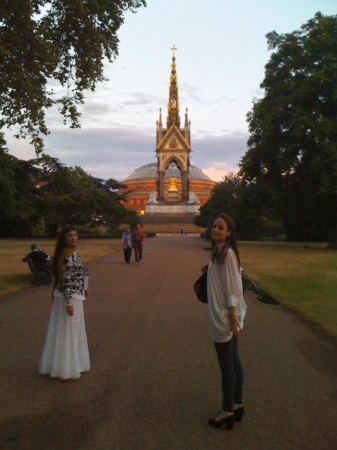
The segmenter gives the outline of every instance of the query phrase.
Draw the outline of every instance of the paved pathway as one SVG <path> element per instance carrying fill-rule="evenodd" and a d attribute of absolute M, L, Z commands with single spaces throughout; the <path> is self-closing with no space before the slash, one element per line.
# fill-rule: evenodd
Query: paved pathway
<path fill-rule="evenodd" d="M 191 286 L 199 274 L 201 264 L 209 258 L 203 249 L 206 242 L 195 236 L 161 235 L 146 241 L 142 265 L 125 265 L 120 251 L 89 264 L 92 295 L 85 303 L 86 322 L 92 370 L 77 380 L 60 381 L 37 376 L 37 366 L 44 339 L 50 308 L 50 286 L 35 287 L 0 301 L 0 336 L 1 340 L 0 371 L 0 449 L 11 449 L 180 450 L 240 450 L 299 449 L 304 450 L 337 449 L 337 420 L 336 347 L 320 338 L 306 325 L 280 307 L 258 303 L 250 291 L 246 293 L 248 312 L 244 331 L 240 339 L 241 353 L 246 375 L 244 392 L 246 413 L 242 424 L 236 424 L 232 432 L 210 428 L 206 423 L 221 405 L 220 378 L 215 353 L 209 334 L 206 308 L 195 297 Z"/>

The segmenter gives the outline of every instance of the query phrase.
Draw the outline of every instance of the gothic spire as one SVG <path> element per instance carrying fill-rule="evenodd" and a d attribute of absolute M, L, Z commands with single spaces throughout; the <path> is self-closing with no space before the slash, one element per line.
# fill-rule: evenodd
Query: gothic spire
<path fill-rule="evenodd" d="M 172 55 L 171 74 L 170 79 L 169 96 L 168 109 L 167 124 L 167 128 L 174 124 L 179 128 L 180 128 L 179 106 L 178 97 L 177 75 L 176 73 L 175 52 L 177 49 L 174 44 L 171 49 L 172 51 Z"/>
<path fill-rule="evenodd" d="M 190 145 L 190 135 L 191 123 L 188 119 L 188 108 L 186 108 L 185 119 L 184 130 L 184 134 L 185 138 L 189 143 Z"/>
<path fill-rule="evenodd" d="M 162 119 L 161 108 L 158 110 L 160 111 L 159 120 L 159 126 L 162 127 Z"/>
<path fill-rule="evenodd" d="M 157 144 L 162 139 L 163 131 L 162 118 L 161 109 L 160 107 L 159 119 L 160 120 L 156 122 L 157 128 Z"/>

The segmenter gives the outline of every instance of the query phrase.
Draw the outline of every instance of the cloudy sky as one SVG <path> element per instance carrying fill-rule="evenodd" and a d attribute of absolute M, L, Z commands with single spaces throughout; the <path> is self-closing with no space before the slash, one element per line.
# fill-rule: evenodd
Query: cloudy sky
<path fill-rule="evenodd" d="M 239 161 L 245 153 L 248 134 L 246 114 L 251 110 L 253 99 L 263 96 L 263 91 L 258 88 L 264 77 L 264 67 L 270 56 L 267 47 L 266 34 L 274 30 L 280 34 L 296 31 L 319 11 L 326 15 L 337 15 L 337 0 L 147 0 L 147 8 L 141 8 L 136 14 L 126 13 L 124 24 L 119 31 L 119 55 L 113 63 L 105 65 L 105 75 L 108 80 L 98 86 L 96 92 L 86 94 L 86 102 L 82 109 L 81 130 L 72 130 L 64 126 L 56 111 L 48 111 L 47 120 L 51 134 L 45 140 L 45 152 L 69 166 L 81 166 L 86 172 L 103 179 L 113 178 L 121 182 L 137 167 L 156 161 L 155 151 L 156 122 L 162 107 L 164 126 L 166 118 L 172 57 L 171 46 L 175 44 L 181 120 L 183 124 L 186 107 L 192 126 L 192 145 L 191 164 L 200 168 L 214 180 L 219 182 L 226 173 L 237 171 Z M 34 156 L 34 151 L 25 140 L 18 141 L 7 134 L 9 153 L 26 160 Z"/>

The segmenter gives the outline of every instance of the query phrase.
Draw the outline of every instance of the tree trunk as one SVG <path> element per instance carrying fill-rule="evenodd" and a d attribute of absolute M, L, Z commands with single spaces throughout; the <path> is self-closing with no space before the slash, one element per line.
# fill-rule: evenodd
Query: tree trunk
<path fill-rule="evenodd" d="M 327 249 L 330 249 L 337 250 L 337 228 L 336 226 L 334 230 L 330 230 L 329 236 L 329 240 L 328 244 Z"/>
<path fill-rule="evenodd" d="M 58 225 L 54 224 L 49 224 L 48 227 L 48 231 L 49 237 L 56 237 L 57 235 Z"/>
<path fill-rule="evenodd" d="M 329 238 L 328 247 L 326 248 L 330 249 L 337 250 L 337 207 L 336 209 L 337 201 L 337 195 L 333 195 L 331 199 L 330 206 L 329 224 L 328 233 Z"/>

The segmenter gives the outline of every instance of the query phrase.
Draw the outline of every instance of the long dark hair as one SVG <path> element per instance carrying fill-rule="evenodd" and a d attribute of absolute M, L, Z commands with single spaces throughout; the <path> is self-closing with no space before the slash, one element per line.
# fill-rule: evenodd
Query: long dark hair
<path fill-rule="evenodd" d="M 218 253 L 217 248 L 214 240 L 212 237 L 212 263 L 216 260 L 218 264 L 224 264 L 227 253 L 228 248 L 232 248 L 237 258 L 238 263 L 238 267 L 240 270 L 240 260 L 236 234 L 236 228 L 234 220 L 231 216 L 225 213 L 221 213 L 221 214 L 217 216 L 215 220 L 219 218 L 223 219 L 226 223 L 228 228 L 231 232 L 230 236 L 227 237 L 226 243 Z"/>
<path fill-rule="evenodd" d="M 66 244 L 65 237 L 68 232 L 73 231 L 79 232 L 76 226 L 72 225 L 66 225 L 64 226 L 63 226 L 59 233 L 54 253 L 53 260 L 53 266 L 52 266 L 55 277 L 57 280 L 58 274 L 58 263 L 60 256 L 65 249 L 66 248 Z"/>

